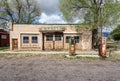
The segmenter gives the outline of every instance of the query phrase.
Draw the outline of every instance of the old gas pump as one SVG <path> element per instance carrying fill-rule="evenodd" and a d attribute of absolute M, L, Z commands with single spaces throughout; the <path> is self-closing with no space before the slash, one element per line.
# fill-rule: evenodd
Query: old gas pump
<path fill-rule="evenodd" d="M 102 37 L 100 40 L 99 51 L 99 56 L 103 57 L 104 59 L 106 56 L 107 51 L 106 48 L 106 42 L 107 38 L 106 37 Z"/>
<path fill-rule="evenodd" d="M 69 40 L 69 52 L 70 56 L 74 56 L 75 54 L 75 46 L 76 42 L 74 38 L 75 37 L 70 37 Z"/>

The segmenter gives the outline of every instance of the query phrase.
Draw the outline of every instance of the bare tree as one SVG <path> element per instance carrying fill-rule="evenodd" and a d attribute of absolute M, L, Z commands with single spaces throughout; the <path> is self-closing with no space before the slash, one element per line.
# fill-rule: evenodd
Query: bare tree
<path fill-rule="evenodd" d="M 10 20 L 15 23 L 24 23 L 29 24 L 34 22 L 36 18 L 36 17 L 40 16 L 41 12 L 40 11 L 39 3 L 38 5 L 36 0 L 0 0 L 1 5 L 0 3 L 0 10 L 1 8 L 0 12 L 1 12 L 0 16 L 1 18 L 5 18 Z M 3 14 L 4 13 L 6 14 Z"/>

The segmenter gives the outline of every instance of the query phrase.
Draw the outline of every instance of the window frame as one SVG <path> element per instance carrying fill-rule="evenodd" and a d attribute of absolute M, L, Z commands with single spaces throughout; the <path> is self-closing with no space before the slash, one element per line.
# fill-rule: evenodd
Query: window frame
<path fill-rule="evenodd" d="M 80 36 L 74 36 L 74 38 L 77 44 L 78 43 L 80 42 Z M 78 38 L 78 39 L 77 40 L 77 38 Z"/>
<path fill-rule="evenodd" d="M 38 36 L 32 36 L 31 39 L 31 43 L 36 44 L 34 43 L 38 43 Z M 33 39 L 36 38 L 35 40 Z"/>
<path fill-rule="evenodd" d="M 66 35 L 66 43 L 69 43 L 70 36 L 67 36 Z M 67 38 L 68 37 L 68 40 Z"/>
<path fill-rule="evenodd" d="M 7 39 L 7 35 L 1 35 L 1 39 Z"/>
<path fill-rule="evenodd" d="M 77 44 L 78 43 L 80 42 L 80 36 L 74 36 L 74 38 Z M 67 43 L 69 43 L 69 39 L 71 36 L 66 36 L 66 44 Z M 68 37 L 68 40 L 67 38 Z"/>
<path fill-rule="evenodd" d="M 28 44 L 29 42 L 29 38 L 31 37 L 27 36 L 23 36 L 23 44 Z M 27 37 L 27 41 L 26 39 Z"/>
<path fill-rule="evenodd" d="M 46 41 L 53 41 L 53 35 L 46 35 Z"/>
<path fill-rule="evenodd" d="M 62 35 L 60 34 L 56 34 L 55 37 L 55 41 L 62 41 Z"/>

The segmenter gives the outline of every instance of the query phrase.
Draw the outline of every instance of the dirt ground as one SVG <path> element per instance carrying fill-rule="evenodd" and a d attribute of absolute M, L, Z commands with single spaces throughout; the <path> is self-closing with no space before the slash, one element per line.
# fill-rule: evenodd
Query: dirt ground
<path fill-rule="evenodd" d="M 79 59 L 68 59 L 64 58 L 61 56 L 47 56 L 43 55 L 45 56 L 36 56 L 22 57 L 18 57 L 10 58 L 12 57 L 6 58 L 0 57 L 0 81 L 120 81 L 120 61 L 118 60 L 114 61 L 106 60 L 97 60 Z"/>

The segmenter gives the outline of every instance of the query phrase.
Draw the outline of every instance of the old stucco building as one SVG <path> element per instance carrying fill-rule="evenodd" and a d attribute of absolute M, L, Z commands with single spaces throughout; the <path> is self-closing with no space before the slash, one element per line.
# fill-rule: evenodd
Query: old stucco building
<path fill-rule="evenodd" d="M 76 31 L 77 27 L 77 25 L 60 24 L 48 25 L 43 24 L 37 25 L 31 24 L 27 25 L 29 24 L 15 24 L 10 26 L 10 49 L 13 50 L 67 50 L 69 48 L 68 39 L 71 37 L 69 36 L 74 36 L 74 38 L 76 41 L 76 49 L 79 50 L 90 50 L 92 46 L 92 40 L 91 42 L 92 38 L 91 31 L 89 31 L 86 25 L 78 27 L 80 28 L 79 30 L 81 31 Z"/>

